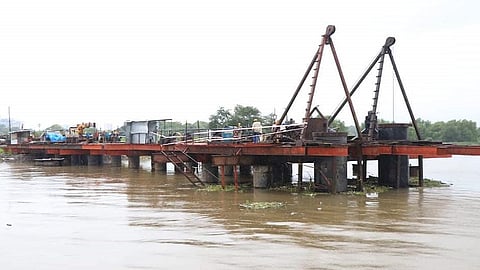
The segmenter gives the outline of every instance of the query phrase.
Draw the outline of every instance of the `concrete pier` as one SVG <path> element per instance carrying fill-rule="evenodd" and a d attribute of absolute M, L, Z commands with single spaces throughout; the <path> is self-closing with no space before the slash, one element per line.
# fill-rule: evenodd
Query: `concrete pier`
<path fill-rule="evenodd" d="M 239 169 L 240 176 L 251 176 L 252 174 L 252 166 L 250 165 L 241 165 L 240 164 Z"/>
<path fill-rule="evenodd" d="M 113 167 L 121 167 L 122 165 L 122 161 L 121 156 L 111 156 L 110 159 L 110 165 Z"/>
<path fill-rule="evenodd" d="M 314 162 L 314 183 L 318 186 L 322 187 L 326 187 L 330 193 L 334 193 L 347 191 L 347 157 L 326 157 L 320 158 Z"/>
<path fill-rule="evenodd" d="M 409 178 L 409 157 L 406 155 L 380 155 L 378 158 L 378 164 L 379 184 L 395 188 L 405 188 L 409 186 L 408 182 Z M 402 141 L 407 140 L 407 130 L 410 125 L 408 124 L 379 124 L 379 140 Z"/>
<path fill-rule="evenodd" d="M 204 182 L 209 183 L 218 183 L 218 170 L 219 172 L 218 166 L 215 166 L 210 163 L 202 163 L 202 174 Z"/>
<path fill-rule="evenodd" d="M 88 166 L 99 166 L 103 164 L 102 159 L 103 157 L 100 155 L 89 155 L 87 158 L 87 162 Z"/>
<path fill-rule="evenodd" d="M 224 168 L 224 172 L 225 176 L 233 176 L 234 174 L 234 170 L 233 172 L 234 167 L 231 165 L 225 165 Z"/>
<path fill-rule="evenodd" d="M 292 181 L 292 167 L 291 163 L 276 163 L 278 164 L 274 164 L 271 166 L 272 178 L 272 187 L 278 187 L 282 186 L 291 185 Z"/>
<path fill-rule="evenodd" d="M 271 167 L 267 165 L 253 165 L 253 184 L 254 188 L 269 188 L 271 185 L 272 180 L 272 176 Z"/>
<path fill-rule="evenodd" d="M 80 165 L 80 155 L 71 155 L 70 158 L 70 163 L 72 166 L 76 166 Z"/>
<path fill-rule="evenodd" d="M 137 169 L 141 168 L 140 167 L 140 156 L 128 156 L 128 168 Z"/>
<path fill-rule="evenodd" d="M 167 163 L 158 163 L 152 162 L 151 166 L 152 170 L 152 171 L 161 172 L 166 172 L 167 170 Z"/>
<path fill-rule="evenodd" d="M 337 156 L 335 157 L 319 157 L 314 163 L 314 183 L 321 187 L 327 187 L 330 193 L 344 192 L 347 191 L 347 156 Z M 347 133 L 335 132 L 313 132 L 313 140 L 324 143 L 343 144 L 347 144 Z"/>

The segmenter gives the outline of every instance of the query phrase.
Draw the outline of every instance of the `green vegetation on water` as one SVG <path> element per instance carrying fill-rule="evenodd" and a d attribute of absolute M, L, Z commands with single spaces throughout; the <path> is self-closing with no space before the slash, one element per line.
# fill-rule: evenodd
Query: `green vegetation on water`
<path fill-rule="evenodd" d="M 202 192 L 226 192 L 239 191 L 243 191 L 245 188 L 246 187 L 240 186 L 237 191 L 234 185 L 225 185 L 225 187 L 222 187 L 222 185 L 216 184 L 212 184 L 210 185 L 206 185 L 205 187 L 198 189 L 197 190 L 197 191 Z"/>
<path fill-rule="evenodd" d="M 424 183 L 423 187 L 449 187 L 450 185 L 441 181 L 432 179 L 424 178 Z M 412 187 L 418 187 L 419 185 L 419 181 L 418 177 L 415 177 L 410 179 L 409 184 Z"/>
<path fill-rule="evenodd" d="M 259 210 L 267 209 L 272 208 L 279 208 L 284 207 L 287 205 L 285 203 L 281 202 L 253 202 L 247 201 L 244 203 L 239 204 L 239 206 L 246 209 Z"/>

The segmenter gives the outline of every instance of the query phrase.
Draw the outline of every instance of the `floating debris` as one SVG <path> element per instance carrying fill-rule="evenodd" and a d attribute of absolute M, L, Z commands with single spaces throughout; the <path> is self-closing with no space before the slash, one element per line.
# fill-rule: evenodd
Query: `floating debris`
<path fill-rule="evenodd" d="M 285 206 L 286 204 L 282 202 L 250 202 L 248 201 L 244 203 L 239 204 L 241 205 L 239 206 L 248 209 L 252 209 L 256 210 L 272 208 L 280 208 Z"/>
<path fill-rule="evenodd" d="M 220 192 L 225 191 L 229 192 L 231 191 L 235 191 L 235 186 L 233 185 L 226 185 L 224 189 L 222 186 L 223 185 L 207 185 L 203 188 L 197 189 L 197 191 L 210 192 Z"/>

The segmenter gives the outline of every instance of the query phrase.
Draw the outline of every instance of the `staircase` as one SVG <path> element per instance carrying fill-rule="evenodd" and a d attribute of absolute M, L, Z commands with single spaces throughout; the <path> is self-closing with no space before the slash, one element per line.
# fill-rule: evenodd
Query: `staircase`
<path fill-rule="evenodd" d="M 202 187 L 206 185 L 203 182 L 195 172 L 192 168 L 194 167 L 198 168 L 198 162 L 191 157 L 187 154 L 181 151 L 161 151 L 161 154 L 170 162 L 176 167 L 176 171 L 180 172 L 196 187 Z M 185 160 L 194 163 L 194 166 L 189 166 Z"/>

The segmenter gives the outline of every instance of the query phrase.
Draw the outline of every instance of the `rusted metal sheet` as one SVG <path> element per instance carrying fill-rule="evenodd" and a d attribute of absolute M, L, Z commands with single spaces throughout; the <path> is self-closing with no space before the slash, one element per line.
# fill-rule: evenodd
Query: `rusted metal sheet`
<path fill-rule="evenodd" d="M 168 158 L 164 155 L 160 153 L 155 153 L 157 154 L 152 154 L 152 161 L 156 163 L 166 163 L 170 162 Z M 179 159 L 183 162 L 187 162 L 191 161 L 187 156 L 183 155 L 179 155 L 178 157 L 177 155 L 177 159 Z"/>
<path fill-rule="evenodd" d="M 252 165 L 254 162 L 254 157 L 252 156 L 212 156 L 212 164 L 217 165 Z"/>
<path fill-rule="evenodd" d="M 48 155 L 59 155 L 60 153 L 60 149 L 47 149 L 46 152 Z"/>
<path fill-rule="evenodd" d="M 88 155 L 90 152 L 86 150 L 72 149 L 59 149 L 59 155 Z"/>
<path fill-rule="evenodd" d="M 348 150 L 348 146 L 342 146 L 336 147 L 338 146 L 332 147 L 327 147 L 311 146 L 306 148 L 306 156 L 348 156 L 349 151 Z"/>
<path fill-rule="evenodd" d="M 444 147 L 439 147 L 438 152 L 438 154 L 443 155 L 471 155 L 475 156 L 480 155 L 480 146 L 467 146 L 453 145 L 449 145 Z"/>
<path fill-rule="evenodd" d="M 409 143 L 398 142 L 394 144 L 365 144 L 361 146 L 353 144 L 347 146 L 342 144 L 298 146 L 271 144 L 195 144 L 191 145 L 181 144 L 176 145 L 142 144 L 125 144 L 121 143 L 103 144 L 36 144 L 8 145 L 6 150 L 16 154 L 43 154 L 67 156 L 72 155 L 107 155 L 118 156 L 122 155 L 135 156 L 147 156 L 154 155 L 155 162 L 166 162 L 165 159 L 154 154 L 163 151 L 180 151 L 192 156 L 203 162 L 212 162 L 212 157 L 216 157 L 215 162 L 223 164 L 235 164 L 250 163 L 249 158 L 254 156 L 269 157 L 281 157 L 293 161 L 312 157 L 325 156 L 347 156 L 351 159 L 361 156 L 370 159 L 375 159 L 380 155 L 407 155 L 414 159 L 420 156 L 427 158 L 450 157 L 454 155 L 480 155 L 480 146 L 445 145 L 441 144 L 420 145 Z M 240 157 L 246 157 L 245 159 L 235 160 Z M 224 156 L 222 158 L 215 156 Z"/>
<path fill-rule="evenodd" d="M 438 155 L 438 150 L 437 146 L 424 146 L 404 145 L 394 145 L 396 146 L 392 146 L 392 153 L 390 154 L 397 155 L 417 155 L 430 156 L 434 156 Z"/>
<path fill-rule="evenodd" d="M 443 152 L 439 151 L 439 145 L 428 145 L 424 146 L 414 145 L 366 145 L 361 148 L 362 155 L 374 157 L 380 155 L 400 155 L 417 156 L 421 155 L 426 158 L 441 157 L 448 157 L 449 153 L 445 151 Z M 360 155 L 358 147 L 351 146 L 349 150 L 350 156 L 356 156 Z"/>
<path fill-rule="evenodd" d="M 280 147 L 276 146 L 274 147 L 247 147 L 242 149 L 241 154 L 244 155 L 251 155 L 270 156 L 274 156 L 278 155 L 283 156 L 302 156 L 306 155 L 306 151 L 305 147 L 301 146 L 285 147 Z"/>
<path fill-rule="evenodd" d="M 362 146 L 361 149 L 361 154 L 365 156 L 370 156 L 387 155 L 392 153 L 392 149 L 391 146 L 383 145 L 368 145 L 366 146 Z M 353 146 L 349 149 L 351 150 L 350 155 L 354 156 L 358 156 L 360 155 L 359 151 L 360 151 L 357 146 Z"/>

